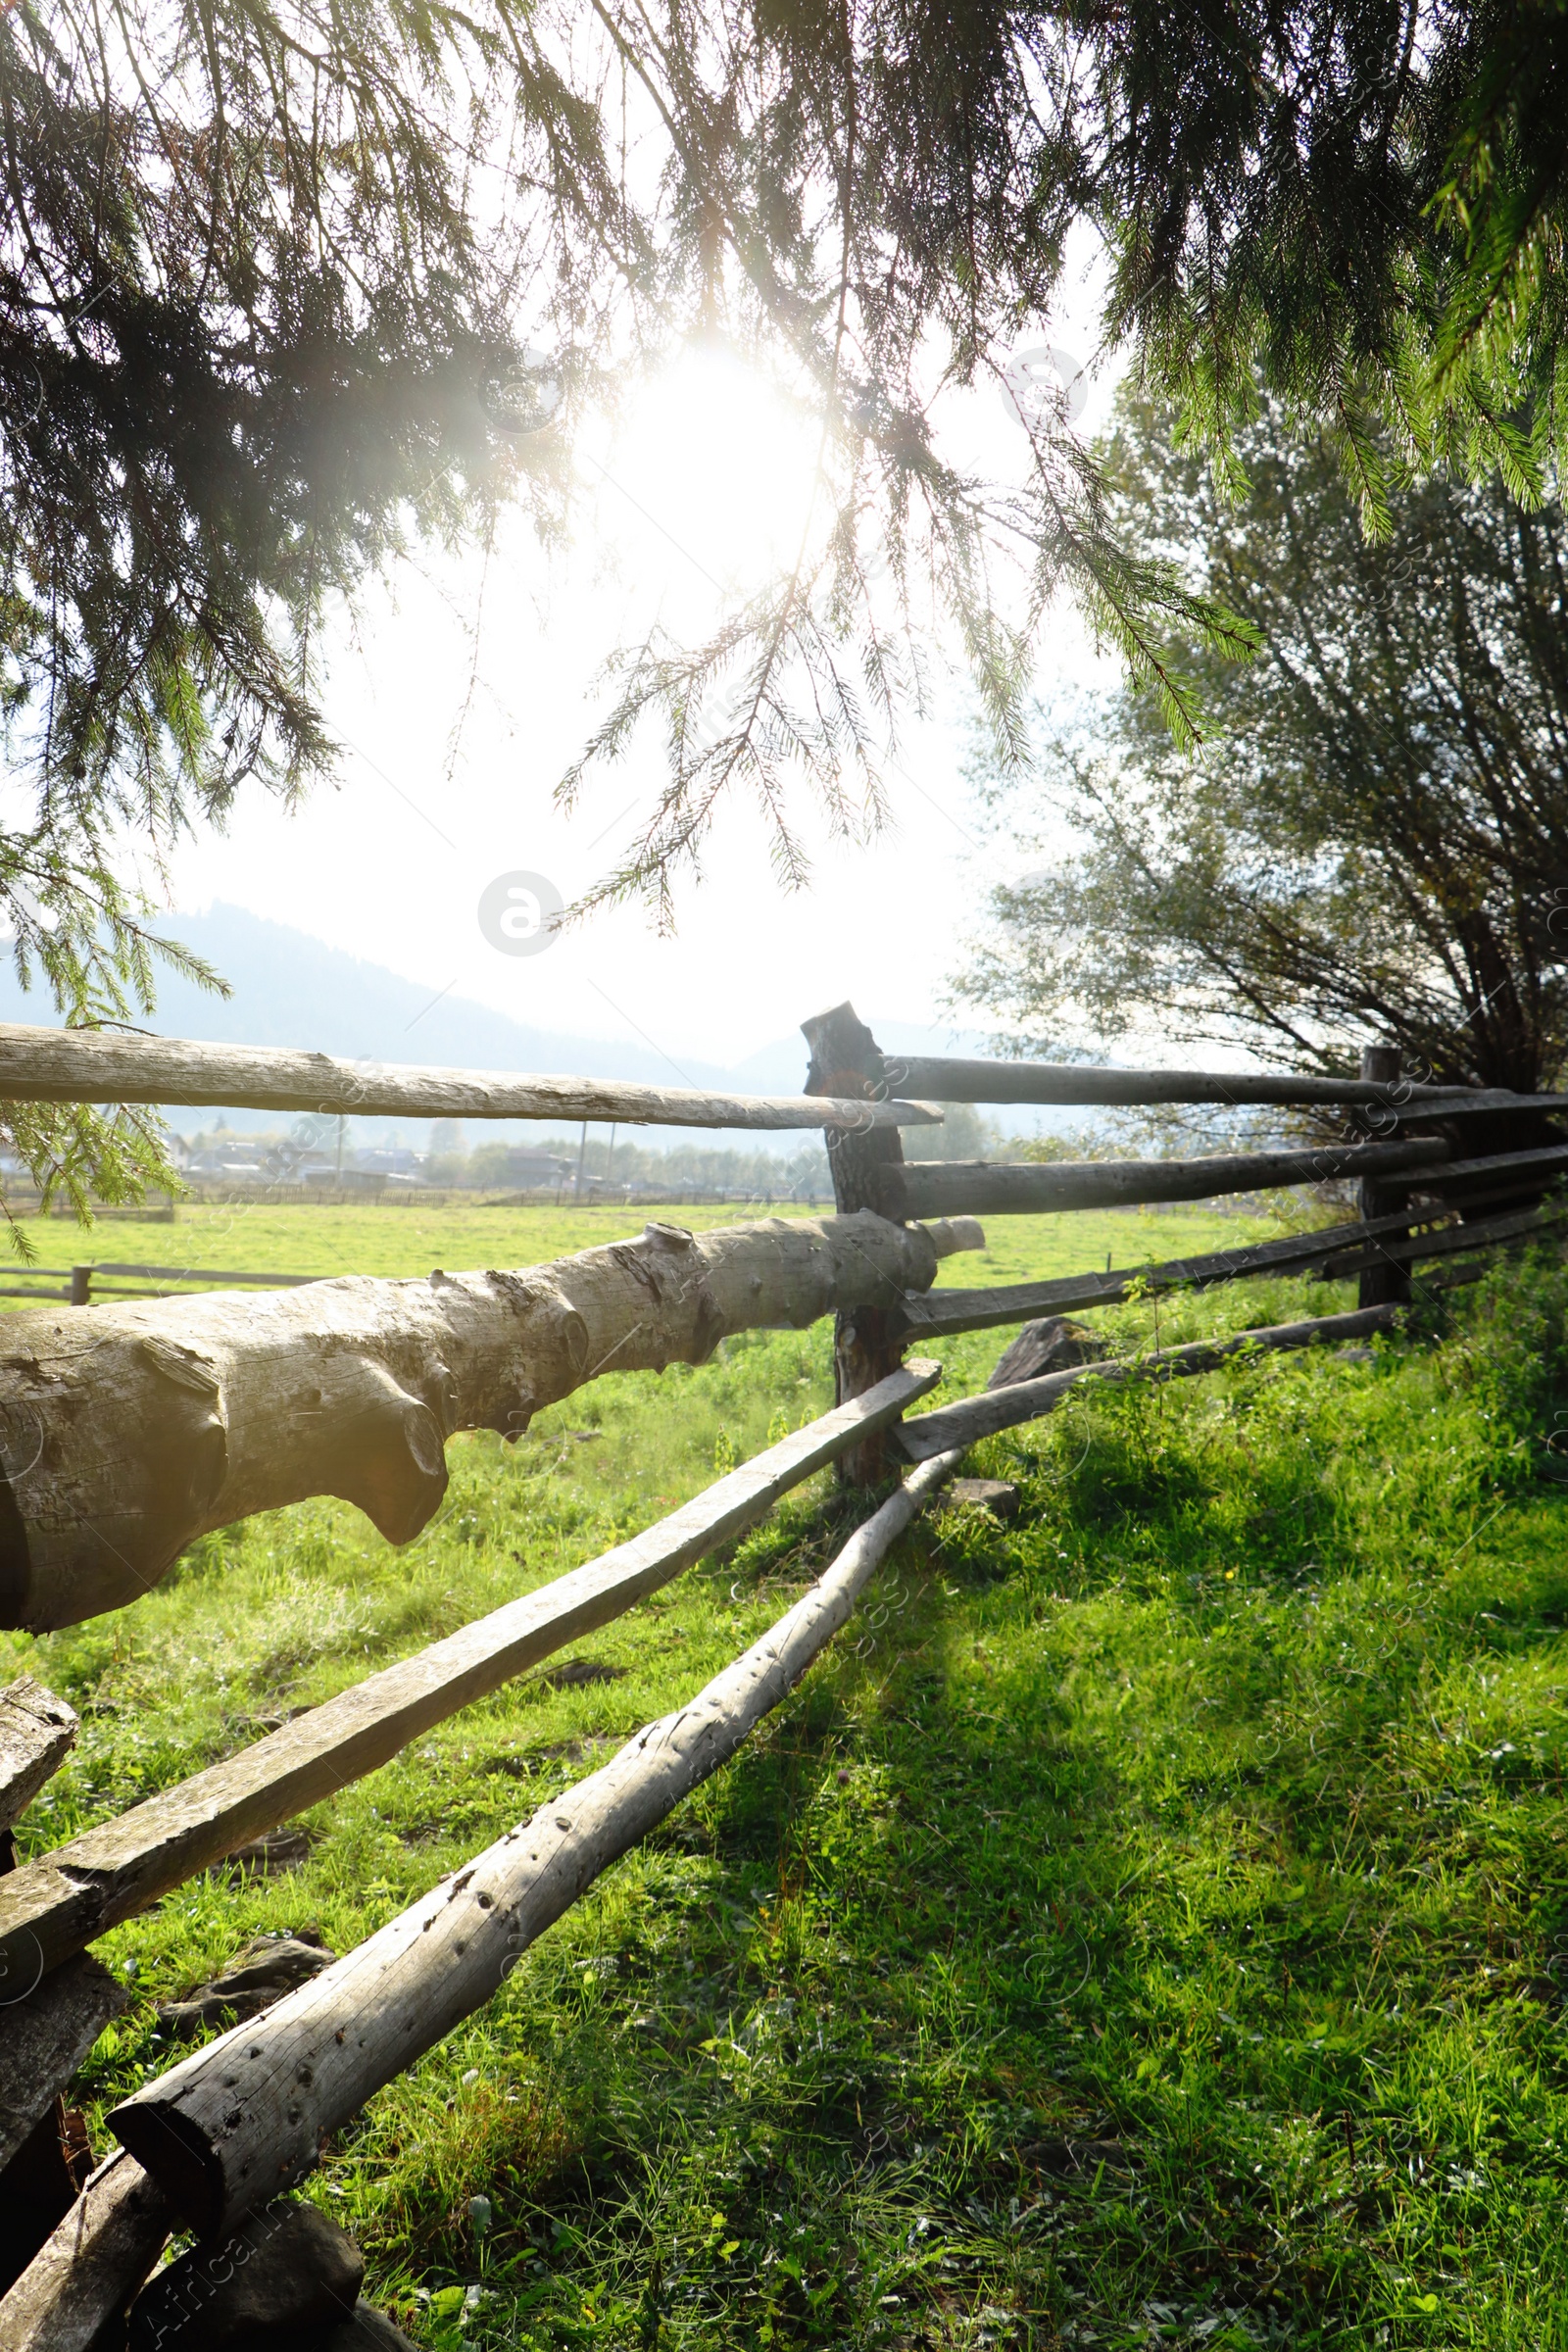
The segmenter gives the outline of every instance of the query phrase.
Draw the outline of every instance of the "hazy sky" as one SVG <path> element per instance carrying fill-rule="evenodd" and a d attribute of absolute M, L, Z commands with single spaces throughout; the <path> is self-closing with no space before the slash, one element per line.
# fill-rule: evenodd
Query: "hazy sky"
<path fill-rule="evenodd" d="M 678 937 L 660 941 L 634 906 L 604 916 L 526 958 L 501 954 L 482 935 L 476 908 L 487 883 L 512 870 L 545 874 L 568 900 L 603 870 L 651 798 L 662 753 L 653 739 L 600 777 L 571 822 L 553 811 L 550 794 L 602 706 L 592 682 L 605 654 L 659 617 L 679 634 L 700 629 L 717 608 L 712 579 L 743 585 L 792 542 L 809 452 L 793 422 L 740 373 L 704 358 L 652 389 L 617 441 L 589 448 L 582 468 L 594 485 L 592 529 L 570 560 L 546 561 L 520 526 L 489 565 L 404 567 L 332 661 L 326 715 L 345 752 L 340 778 L 290 819 L 258 793 L 244 802 L 224 834 L 181 850 L 172 872 L 175 910 L 224 899 L 448 992 L 478 999 L 528 1022 L 610 1040 L 637 1032 L 664 1053 L 729 1059 L 795 1028 L 806 1011 L 849 996 L 867 1014 L 930 1021 L 990 882 L 1028 863 L 987 844 L 962 777 L 961 698 L 949 695 L 949 716 L 909 734 L 893 786 L 895 824 L 865 849 L 831 843 L 808 825 L 816 855 L 812 888 L 787 897 L 774 881 L 760 818 L 739 798 L 715 830 L 701 885 L 682 885 Z M 948 398 L 948 445 L 998 475 L 1022 475 L 1028 443 L 993 387 Z M 1107 675 L 1065 600 L 1054 623 L 1044 686 Z M 1106 377 L 1091 388 L 1080 430 L 1097 430 L 1109 403 Z"/>

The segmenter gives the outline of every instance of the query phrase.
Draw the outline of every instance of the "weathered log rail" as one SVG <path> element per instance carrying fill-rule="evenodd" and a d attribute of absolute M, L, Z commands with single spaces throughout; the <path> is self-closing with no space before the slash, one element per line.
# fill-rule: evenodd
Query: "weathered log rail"
<path fill-rule="evenodd" d="M 1445 1140 L 1434 1138 L 1399 1143 L 1328 1146 L 1272 1153 L 1219 1154 L 1189 1159 L 1028 1163 L 941 1161 L 901 1163 L 884 1168 L 872 1188 L 868 1204 L 890 1218 L 965 1214 L 1049 1213 L 1207 1200 L 1228 1195 L 1337 1181 L 1436 1176 L 1454 1155 Z"/>
<path fill-rule="evenodd" d="M 1175 1104 L 1229 1106 L 1358 1106 L 1397 1112 L 1410 1104 L 1432 1115 L 1451 1116 L 1515 1109 L 1568 1110 L 1568 1095 L 1523 1096 L 1498 1089 L 1467 1089 L 1417 1084 L 1402 1079 L 1320 1078 L 1267 1074 L 1117 1069 L 1032 1061 L 891 1055 L 883 1056 L 882 1078 L 890 1094 L 924 1101 L 974 1104 L 1106 1107 Z"/>
<path fill-rule="evenodd" d="M 344 1690 L 236 1753 L 0 1878 L 0 1986 L 25 1984 L 241 1845 L 376 1769 L 422 1733 L 626 1610 L 762 1518 L 781 1496 L 898 1417 L 938 1380 L 938 1366 L 916 1361 L 902 1366 L 878 1388 L 830 1411 L 763 1451 L 627 1542 Z M 0 2111 L 6 2099 L 7 2063 L 0 2047 Z"/>
<path fill-rule="evenodd" d="M 940 1124 L 941 1113 L 922 1103 L 760 1097 L 556 1076 L 349 1062 L 327 1054 L 168 1039 L 120 1032 L 0 1024 L 0 1100 L 52 1102 L 104 1102 L 159 1105 L 239 1107 L 331 1114 L 617 1122 L 621 1124 L 768 1130 Z"/>
<path fill-rule="evenodd" d="M 426 1525 L 447 1489 L 445 1443 L 457 1431 L 486 1428 L 518 1438 L 536 1412 L 601 1375 L 705 1361 L 725 1335 L 766 1327 L 803 1328 L 827 1312 L 863 1303 L 892 1308 L 931 1284 L 941 1251 L 981 1242 L 978 1226 L 901 1227 L 867 1213 L 822 1220 L 775 1220 L 698 1235 L 651 1224 L 640 1237 L 530 1268 L 392 1281 L 348 1276 L 267 1298 L 235 1291 L 76 1311 L 19 1311 L 0 1324 L 0 1624 L 49 1631 L 138 1599 L 197 1537 L 247 1515 L 320 1494 L 355 1502 L 392 1542 L 409 1541 Z"/>
<path fill-rule="evenodd" d="M 257 2203 L 314 2169 L 323 2137 L 492 1995 L 526 1950 L 614 1859 L 638 1841 L 735 1751 L 761 1717 L 784 1698 L 840 1625 L 890 1545 L 957 1461 L 954 1453 L 928 1461 L 857 1531 L 816 1583 L 761 1639 L 679 1710 L 645 1727 L 612 1759 L 466 1864 L 361 1946 L 257 2020 L 234 2030 L 141 2090 L 113 2113 L 111 2123 L 185 2222 L 204 2235 L 222 2230 Z"/>
<path fill-rule="evenodd" d="M 695 1699 L 295 1994 L 141 2090 L 115 2117 L 125 2142 L 0 2306 L 0 2352 L 88 2345 L 134 2290 L 177 2221 L 220 2229 L 312 2165 L 321 2138 L 478 2003 L 591 1880 L 735 1749 L 841 1624 L 888 1545 L 973 1442 L 1054 1409 L 1079 1384 L 1192 1378 L 1252 1353 L 1342 1344 L 1398 1327 L 1398 1295 L 1338 1314 L 1055 1372 L 906 1417 L 940 1368 L 902 1359 L 911 1342 L 1251 1276 L 1360 1277 L 1398 1292 L 1418 1263 L 1432 1288 L 1480 1272 L 1485 1252 L 1552 1239 L 1568 1208 L 1545 1195 L 1568 1171 L 1567 1098 L 1407 1086 L 1383 1059 L 1347 1081 L 886 1057 L 850 1006 L 806 1024 L 813 1055 L 803 1097 L 749 1098 L 504 1074 L 357 1067 L 323 1057 L 87 1033 L 0 1029 L 0 1097 L 826 1130 L 840 1215 L 691 1235 L 671 1226 L 543 1267 L 390 1282 L 350 1279 L 98 1305 L 8 1316 L 0 1331 L 0 1610 L 13 1622 L 55 1626 L 136 1597 L 197 1533 L 312 1494 L 345 1495 L 396 1541 L 425 1525 L 445 1487 L 444 1441 L 466 1427 L 519 1435 L 534 1412 L 603 1373 L 703 1361 L 725 1333 L 838 1315 L 835 1409 L 626 1544 L 368 1679 L 249 1747 L 55 1850 L 0 1876 L 0 2166 L 20 2148 L 124 1992 L 84 1946 L 252 1838 L 385 1762 L 412 1739 L 637 1601 L 760 1517 L 789 1489 L 832 1461 L 861 1484 L 900 1459 L 917 1467 L 779 1626 Z M 905 1161 L 900 1130 L 934 1124 L 940 1102 L 1218 1102 L 1346 1108 L 1393 1139 L 1187 1160 L 1009 1164 Z M 1198 1200 L 1328 1180 L 1359 1182 L 1368 1212 L 1344 1225 L 1246 1247 L 1045 1283 L 933 1291 L 939 1258 L 985 1243 L 972 1217 Z M 65 1723 L 24 1691 L 11 1705 L 19 1755 L 8 1785 L 0 1704 L 0 1830 L 64 1751 Z M 1476 1120 L 1493 1115 L 1512 1149 L 1475 1152 Z"/>

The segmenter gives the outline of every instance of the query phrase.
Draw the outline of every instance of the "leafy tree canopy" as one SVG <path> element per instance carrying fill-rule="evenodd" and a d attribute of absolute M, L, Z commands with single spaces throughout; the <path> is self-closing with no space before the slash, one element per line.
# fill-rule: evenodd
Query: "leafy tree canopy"
<path fill-rule="evenodd" d="M 663 726 L 670 760 L 661 808 L 604 886 L 665 895 L 727 788 L 749 786 L 771 813 L 785 874 L 802 871 L 787 794 L 804 779 L 841 823 L 877 794 L 878 755 L 919 674 L 909 648 L 917 609 L 962 649 L 1004 759 L 1019 757 L 1030 643 L 1046 601 L 1064 580 L 1188 733 L 1199 709 L 1162 648 L 1170 635 L 1240 652 L 1249 634 L 1114 533 L 1105 480 L 1051 400 L 1037 407 L 1029 480 L 999 489 L 944 460 L 930 418 L 941 385 L 990 376 L 1050 318 L 1074 220 L 1095 223 L 1110 257 L 1104 334 L 1130 345 L 1141 383 L 1178 401 L 1230 489 L 1239 487 L 1257 381 L 1327 434 L 1374 535 L 1387 529 L 1390 486 L 1436 465 L 1539 496 L 1561 445 L 1565 15 L 1554 0 L 1461 7 L 1391 0 L 913 6 L 891 0 L 708 5 L 410 0 L 9 0 L 0 15 L 0 676 L 21 801 L 0 843 L 0 908 L 69 1018 L 125 1017 L 148 1001 L 148 935 L 120 883 L 125 840 L 220 817 L 246 776 L 288 796 L 330 763 L 316 664 L 323 612 L 418 534 L 482 533 L 515 494 L 549 526 L 566 521 L 570 430 L 624 375 L 701 330 L 760 361 L 821 423 L 817 503 L 793 568 L 694 647 L 652 641 L 622 664 L 616 703 L 588 756 L 612 756 L 645 713 Z"/>
<path fill-rule="evenodd" d="M 1475 487 L 1434 480 L 1394 500 L 1387 539 L 1368 543 L 1327 440 L 1292 440 L 1272 405 L 1242 439 L 1252 491 L 1241 510 L 1220 505 L 1208 473 L 1148 403 L 1127 403 L 1106 458 L 1117 523 L 1188 552 L 1194 578 L 1254 626 L 1265 651 L 1240 667 L 1192 647 L 1192 671 L 1221 721 L 1212 742 L 1192 756 L 1175 746 L 1145 690 L 1121 693 L 1095 725 L 1057 740 L 1043 763 L 1058 832 L 1048 865 L 995 901 L 996 926 L 964 987 L 967 996 L 1034 1028 L 1085 1022 L 1102 1038 L 1152 1026 L 1167 1037 L 1238 1043 L 1290 1069 L 1344 1071 L 1370 1033 L 1400 1043 L 1409 1068 L 1447 1083 L 1556 1088 L 1568 1072 L 1568 522 L 1558 502 L 1529 508 L 1494 476 Z"/>

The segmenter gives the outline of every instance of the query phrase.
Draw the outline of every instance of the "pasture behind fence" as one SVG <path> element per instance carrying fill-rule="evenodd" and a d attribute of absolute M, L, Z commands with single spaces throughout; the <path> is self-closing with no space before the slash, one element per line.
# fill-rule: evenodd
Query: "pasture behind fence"
<path fill-rule="evenodd" d="M 115 2118 L 126 2144 L 0 2305 L 0 2342 L 13 2347 L 86 2341 L 137 2288 L 176 2220 L 213 2230 L 310 2166 L 319 2139 L 468 2011 L 606 1865 L 730 1753 L 843 1621 L 878 1559 L 977 1438 L 1039 1416 L 1081 1383 L 1200 1377 L 1244 1352 L 1352 1343 L 1395 1329 L 1405 1301 L 1482 1272 L 1488 1254 L 1558 1237 L 1568 1150 L 1553 1122 L 1568 1099 L 1411 1086 L 1376 1048 L 1355 1079 L 1331 1081 L 886 1056 L 847 1004 L 805 1024 L 811 1056 L 802 1097 L 754 1099 L 477 1073 L 354 1069 L 326 1058 L 78 1033 L 0 1031 L 0 1093 L 19 1100 L 181 1101 L 242 1107 L 395 1107 L 428 1116 L 582 1116 L 669 1125 L 819 1126 L 827 1134 L 837 1214 L 818 1225 L 775 1220 L 699 1239 L 668 1229 L 516 1274 L 334 1283 L 332 1315 L 313 1278 L 122 1261 L 74 1269 L 68 1298 L 84 1312 L 51 1326 L 72 1347 L 73 1414 L 0 1371 L 11 1529 L 7 1591 L 49 1552 L 60 1575 L 120 1525 L 91 1501 L 95 1445 L 122 1488 L 140 1463 L 169 1556 L 192 1532 L 300 1493 L 346 1493 L 395 1537 L 425 1521 L 444 1484 L 444 1439 L 465 1425 L 519 1434 L 539 1405 L 605 1372 L 707 1355 L 723 1332 L 835 1312 L 835 1407 L 625 1544 L 382 1672 L 211 1768 L 0 1878 L 0 1971 L 37 1971 L 26 1998 L 0 2012 L 0 2161 L 40 2127 L 111 2008 L 88 1943 L 226 1854 L 385 1761 L 412 1738 L 635 1602 L 770 1510 L 780 1494 L 832 1462 L 849 1484 L 899 1483 L 803 1602 L 669 1724 L 649 1727 L 619 1757 L 242 2034 L 256 2071 L 235 2073 L 239 2041 L 220 2041 L 147 2085 Z M 1023 1324 L 1185 1287 L 1278 1275 L 1360 1282 L 1357 1309 L 1122 1362 L 1082 1361 L 904 1417 L 940 1375 L 906 1351 L 949 1333 Z M 1269 1185 L 1358 1184 L 1356 1218 L 1245 1247 L 1034 1283 L 933 1290 L 940 1256 L 984 1245 L 975 1217 L 1244 1196 Z M 935 1123 L 940 1102 L 1223 1102 L 1344 1111 L 1361 1137 L 1193 1160 L 1004 1165 L 906 1158 L 904 1141 Z M 0 1830 L 64 1754 L 57 1726 L 7 1750 L 0 1723 Z M 320 1467 L 296 1443 L 283 1492 L 261 1475 L 288 1421 L 291 1380 L 324 1425 Z M 368 1481 L 344 1481 L 345 1434 L 370 1415 L 376 1434 Z M 270 1373 L 260 1377 L 262 1315 L 242 1286 L 274 1293 L 265 1311 Z M 410 2030 L 380 1990 L 395 1982 L 415 1999 Z M 90 1434 L 78 1408 L 95 1376 L 104 1381 Z M 340 2065 L 348 2016 L 369 2022 Z M 277 2097 L 278 2068 L 312 2094 Z M 60 1472 L 76 1499 L 62 1523 Z"/>

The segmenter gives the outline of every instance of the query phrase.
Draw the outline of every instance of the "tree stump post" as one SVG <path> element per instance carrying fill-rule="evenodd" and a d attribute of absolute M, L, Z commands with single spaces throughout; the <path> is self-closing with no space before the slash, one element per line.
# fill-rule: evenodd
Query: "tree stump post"
<path fill-rule="evenodd" d="M 837 1095 L 846 1100 L 886 1101 L 890 1091 L 886 1063 L 874 1038 L 848 1002 L 802 1022 L 802 1030 L 811 1052 L 805 1089 L 808 1095 Z M 872 1128 L 862 1130 L 837 1129 L 826 1134 L 836 1205 L 841 1214 L 879 1199 L 883 1215 L 903 1223 L 905 1213 L 885 1171 L 903 1165 L 902 1142 L 897 1127 Z M 835 1403 L 844 1403 L 861 1395 L 903 1364 L 904 1352 L 898 1310 L 859 1305 L 835 1314 Z M 881 1432 L 841 1457 L 836 1474 L 842 1486 L 873 1487 L 898 1471 Z"/>
<path fill-rule="evenodd" d="M 1387 1258 L 1359 1275 L 1358 1305 L 1363 1308 L 1407 1301 L 1412 1294 L 1409 1264 Z M 1363 1221 L 1383 1217 L 1407 1205 L 1408 1185 L 1364 1180 L 1357 1189 L 1357 1214 Z M 1401 1076 L 1401 1057 L 1398 1046 L 1379 1044 L 1363 1047 L 1359 1074 L 1364 1079 L 1395 1086 Z M 1390 1241 L 1405 1238 L 1391 1233 Z"/>

